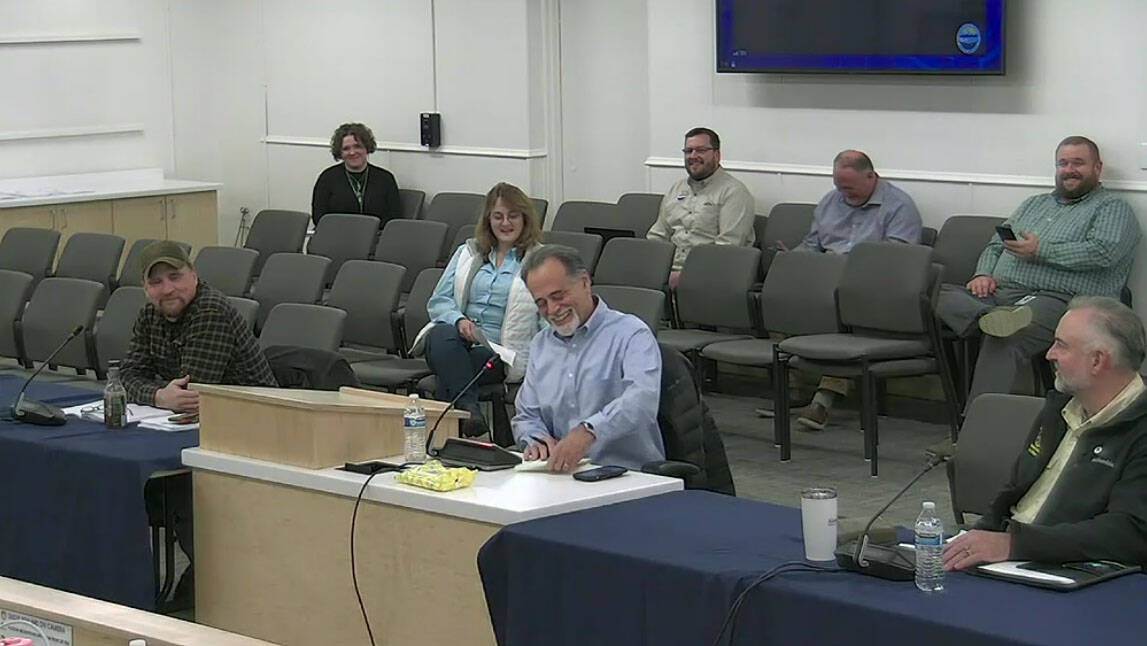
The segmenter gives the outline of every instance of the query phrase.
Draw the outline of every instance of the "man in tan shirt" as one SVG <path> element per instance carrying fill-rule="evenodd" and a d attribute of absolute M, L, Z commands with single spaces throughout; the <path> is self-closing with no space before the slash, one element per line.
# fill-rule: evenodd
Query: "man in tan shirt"
<path fill-rule="evenodd" d="M 1072 300 L 1056 328 L 1053 345 L 1046 354 L 1056 370 L 1055 386 L 1029 436 L 1027 446 L 1014 463 L 1010 478 L 973 530 L 950 542 L 944 553 L 945 569 L 960 569 L 1007 560 L 1031 560 L 1055 563 L 1109 559 L 1131 564 L 1147 564 L 1147 391 L 1139 372 L 1147 345 L 1142 322 L 1128 307 L 1109 297 L 1078 297 Z"/>
<path fill-rule="evenodd" d="M 663 198 L 657 220 L 647 234 L 648 239 L 669 242 L 677 246 L 670 276 L 670 286 L 676 289 L 684 262 L 693 247 L 705 244 L 716 244 L 750 246 L 754 243 L 755 200 L 743 183 L 733 177 L 720 166 L 721 157 L 719 136 L 711 129 L 700 127 L 687 131 L 683 151 L 687 176 L 674 184 Z"/>

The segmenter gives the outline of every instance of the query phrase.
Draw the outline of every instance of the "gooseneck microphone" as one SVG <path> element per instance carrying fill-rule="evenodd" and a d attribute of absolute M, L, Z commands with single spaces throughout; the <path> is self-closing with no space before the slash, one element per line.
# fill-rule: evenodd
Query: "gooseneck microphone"
<path fill-rule="evenodd" d="M 870 534 L 874 533 L 871 528 L 877 519 L 921 478 L 938 465 L 948 461 L 952 458 L 952 444 L 948 441 L 926 451 L 927 461 L 922 470 L 914 477 L 894 496 L 872 516 L 854 544 L 846 543 L 835 551 L 837 562 L 840 568 L 886 579 L 900 581 L 912 580 L 915 575 L 914 551 L 908 550 L 894 546 L 870 545 Z"/>
<path fill-rule="evenodd" d="M 453 409 L 462 396 L 468 392 L 481 377 L 489 371 L 494 369 L 500 360 L 498 355 L 494 354 L 487 360 L 471 379 L 455 396 L 441 412 L 438 416 L 433 426 L 427 436 L 425 451 L 428 456 L 432 457 L 436 457 L 438 453 L 438 449 L 432 449 L 433 438 L 438 427 L 449 411 Z"/>
<path fill-rule="evenodd" d="M 40 373 L 70 342 L 84 331 L 85 325 L 78 325 L 64 340 L 42 363 L 25 382 L 10 410 L 12 417 L 14 421 L 37 425 L 58 426 L 66 423 L 66 417 L 61 408 L 48 403 L 25 399 L 24 396 L 27 389 L 32 382 Z"/>

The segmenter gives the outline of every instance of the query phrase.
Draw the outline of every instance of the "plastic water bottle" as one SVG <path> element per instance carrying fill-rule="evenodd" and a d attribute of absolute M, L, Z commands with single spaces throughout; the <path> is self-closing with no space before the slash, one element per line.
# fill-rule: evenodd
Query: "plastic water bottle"
<path fill-rule="evenodd" d="M 922 510 L 915 523 L 915 554 L 916 558 L 915 577 L 916 586 L 921 590 L 927 592 L 935 592 L 942 591 L 944 587 L 943 550 L 943 523 L 936 513 L 934 502 L 923 502 Z"/>
<path fill-rule="evenodd" d="M 107 383 L 104 390 L 104 422 L 106 427 L 110 429 L 124 429 L 127 424 L 127 395 L 121 380 L 119 362 L 114 360 L 109 362 Z"/>
<path fill-rule="evenodd" d="M 404 461 L 411 463 L 420 463 L 426 460 L 425 444 L 427 439 L 427 420 L 425 410 L 421 407 L 418 394 L 411 394 L 403 415 L 404 431 Z"/>

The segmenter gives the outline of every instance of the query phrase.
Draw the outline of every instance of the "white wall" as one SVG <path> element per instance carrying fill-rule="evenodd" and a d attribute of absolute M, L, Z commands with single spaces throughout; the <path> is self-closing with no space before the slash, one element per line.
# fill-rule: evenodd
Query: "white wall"
<path fill-rule="evenodd" d="M 510 181 L 543 198 L 612 200 L 628 190 L 662 191 L 680 175 L 681 134 L 693 125 L 710 125 L 723 134 L 725 162 L 755 193 L 761 213 L 779 201 L 814 201 L 829 189 L 829 161 L 840 148 L 857 147 L 870 152 L 883 174 L 913 193 L 932 227 L 954 212 L 1008 213 L 1024 196 L 1049 187 L 1053 144 L 1067 133 L 1088 134 L 1104 148 L 1107 185 L 1122 191 L 1147 220 L 1147 172 L 1141 169 L 1147 130 L 1147 50 L 1140 46 L 1140 30 L 1147 21 L 1147 2 L 1116 0 L 1081 5 L 1063 0 L 1013 0 L 1009 4 L 1008 75 L 996 78 L 719 75 L 714 72 L 712 0 L 342 0 L 325 4 L 296 0 L 48 0 L 41 2 L 0 2 L 0 80 L 8 90 L 0 104 L 0 178 L 156 166 L 174 177 L 220 181 L 221 238 L 232 240 L 241 205 L 255 211 L 270 206 L 308 210 L 312 177 L 332 161 L 325 147 L 329 132 L 342 120 L 361 119 L 373 127 L 382 147 L 373 160 L 395 172 L 402 187 L 482 192 L 499 179 Z M 417 113 L 436 109 L 444 116 L 444 147 L 431 153 L 418 145 Z M 1131 282 L 1141 302 L 1147 302 L 1147 262 L 1138 262 Z M 60 37 L 110 39 L 60 44 Z"/>
<path fill-rule="evenodd" d="M 646 0 L 575 0 L 561 3 L 562 166 L 565 199 L 613 201 L 626 192 L 645 190 L 645 173 L 643 163 L 650 150 L 648 119 L 650 113 L 648 34 L 646 26 Z"/>
<path fill-rule="evenodd" d="M 97 3 L 83 0 L 46 0 L 37 2 L 0 1 L 0 86 L 4 87 L 0 108 L 0 178 L 52 175 L 145 167 L 172 169 L 171 79 L 167 50 L 167 18 L 165 5 L 144 0 L 108 0 Z"/>
<path fill-rule="evenodd" d="M 1147 51 L 1141 46 L 1141 30 L 1147 23 L 1147 2 L 1117 0 L 1083 5 L 1065 0 L 1013 0 L 1008 3 L 1008 71 L 1005 77 L 869 77 L 715 74 L 714 14 L 711 0 L 648 1 L 649 75 L 649 130 L 648 189 L 661 191 L 679 176 L 681 135 L 692 125 L 706 124 L 721 133 L 725 163 L 755 192 L 759 213 L 782 201 L 816 201 L 831 185 L 828 175 L 831 158 L 842 148 L 859 148 L 870 153 L 881 172 L 910 192 L 919 203 L 927 225 L 938 226 L 952 213 L 1009 213 L 1024 196 L 1050 187 L 1055 142 L 1069 134 L 1085 134 L 1097 140 L 1104 154 L 1107 185 L 1120 190 L 1147 224 L 1147 176 L 1139 143 L 1147 140 Z M 1133 271 L 1132 286 L 1139 302 L 1147 302 L 1147 259 L 1141 258 Z"/>

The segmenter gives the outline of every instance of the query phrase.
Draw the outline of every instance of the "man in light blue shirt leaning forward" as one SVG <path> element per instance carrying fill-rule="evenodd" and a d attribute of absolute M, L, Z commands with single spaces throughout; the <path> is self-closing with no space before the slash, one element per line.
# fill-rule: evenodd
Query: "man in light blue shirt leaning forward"
<path fill-rule="evenodd" d="M 532 252 L 523 262 L 522 277 L 550 328 L 541 330 L 532 341 L 525 379 L 517 397 L 513 433 L 527 460 L 548 460 L 550 471 L 572 472 L 584 456 L 599 465 L 618 465 L 637 470 L 646 462 L 664 459 L 664 448 L 657 420 L 662 362 L 656 339 L 646 324 L 635 316 L 610 309 L 603 300 L 592 295 L 589 272 L 575 249 L 558 245 L 546 245 Z"/>
<path fill-rule="evenodd" d="M 871 160 L 865 153 L 855 150 L 844 150 L 835 157 L 833 165 L 834 188 L 821 199 L 814 212 L 814 220 L 811 228 L 798 249 L 820 252 L 847 254 L 859 242 L 893 241 L 914 244 L 921 243 L 922 220 L 916 205 L 909 195 L 877 174 Z"/>
<path fill-rule="evenodd" d="M 833 189 L 821 199 L 814 212 L 814 220 L 809 232 L 796 250 L 847 255 L 860 242 L 894 242 L 917 244 L 921 241 L 922 220 L 916 205 L 908 194 L 878 175 L 870 158 L 863 151 L 845 150 L 836 155 L 833 162 Z M 798 428 L 823 431 L 834 403 L 849 394 L 851 380 L 826 376 L 821 378 L 812 402 L 796 411 Z M 763 410 L 764 416 L 771 416 L 771 411 Z M 783 250 L 784 245 L 778 240 L 777 246 Z"/>

